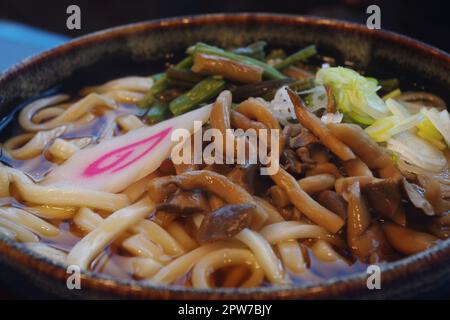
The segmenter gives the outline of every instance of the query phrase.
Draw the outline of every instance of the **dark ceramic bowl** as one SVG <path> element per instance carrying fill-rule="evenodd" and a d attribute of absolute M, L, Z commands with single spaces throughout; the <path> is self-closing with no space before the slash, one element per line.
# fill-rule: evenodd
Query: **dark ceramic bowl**
<path fill-rule="evenodd" d="M 26 60 L 11 69 L 0 77 L 0 117 L 8 116 L 19 103 L 61 83 L 69 83 L 71 87 L 102 79 L 133 73 L 150 74 L 155 66 L 161 67 L 161 61 L 168 53 L 179 52 L 199 40 L 227 47 L 247 44 L 256 40 L 266 40 L 272 47 L 298 48 L 311 43 L 317 44 L 320 52 L 335 57 L 342 63 L 350 61 L 363 70 L 370 70 L 373 75 L 398 76 L 404 85 L 423 87 L 441 95 L 449 101 L 450 73 L 450 56 L 446 53 L 417 41 L 390 32 L 370 30 L 360 25 L 325 19 L 295 16 L 242 14 L 230 15 L 211 15 L 160 20 L 130 25 L 112 29 L 86 36 Z M 448 296 L 450 280 L 450 240 L 444 241 L 429 250 L 396 262 L 381 265 L 381 290 L 368 290 L 366 284 L 367 274 L 360 273 L 334 278 L 312 285 L 305 285 L 284 289 L 276 288 L 194 290 L 185 288 L 152 286 L 134 281 L 123 281 L 87 272 L 82 277 L 82 290 L 68 290 L 66 286 L 67 273 L 63 267 L 24 249 L 22 245 L 3 239 L 0 243 L 0 280 L 17 293 L 26 297 L 109 298 L 217 299 L 224 298 L 246 299 L 269 298 L 384 298 Z"/>

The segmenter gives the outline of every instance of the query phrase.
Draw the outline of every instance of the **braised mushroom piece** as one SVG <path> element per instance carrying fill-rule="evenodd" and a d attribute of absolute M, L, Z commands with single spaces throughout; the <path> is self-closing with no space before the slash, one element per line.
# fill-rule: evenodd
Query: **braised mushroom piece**
<path fill-rule="evenodd" d="M 254 205 L 246 204 L 235 204 L 233 205 L 226 205 L 206 215 L 202 221 L 197 233 L 197 240 L 203 243 L 229 239 L 251 224 L 251 214 L 250 209 L 254 209 Z"/>

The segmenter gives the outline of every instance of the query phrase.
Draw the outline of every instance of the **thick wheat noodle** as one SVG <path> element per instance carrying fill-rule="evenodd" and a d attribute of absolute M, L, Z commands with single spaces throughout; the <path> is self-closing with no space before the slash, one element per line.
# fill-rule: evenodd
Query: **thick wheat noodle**
<path fill-rule="evenodd" d="M 116 119 L 116 122 L 119 126 L 122 129 L 126 132 L 134 130 L 144 126 L 144 123 L 136 116 L 132 114 L 128 114 L 120 117 Z"/>
<path fill-rule="evenodd" d="M 373 177 L 373 174 L 369 167 L 360 159 L 359 158 L 355 158 L 344 162 L 344 166 L 349 177 L 350 176 L 364 176 Z"/>
<path fill-rule="evenodd" d="M 332 134 L 328 128 L 323 124 L 319 118 L 318 118 L 305 107 L 303 103 L 297 95 L 293 91 L 289 90 L 288 91 L 289 96 L 295 108 L 295 113 L 298 121 L 306 128 L 319 138 L 322 143 L 328 148 L 337 156 L 342 160 L 346 161 L 355 158 L 355 156 L 351 149 Z"/>
<path fill-rule="evenodd" d="M 190 251 L 198 247 L 199 245 L 185 230 L 182 225 L 178 222 L 177 221 L 173 221 L 166 229 L 169 233 L 186 251 Z"/>
<path fill-rule="evenodd" d="M 48 121 L 37 124 L 32 121 L 34 114 L 41 109 L 49 105 L 63 101 L 69 98 L 67 95 L 60 95 L 48 98 L 38 99 L 27 106 L 19 113 L 19 122 L 23 129 L 31 131 L 49 130 L 76 120 L 80 118 L 95 107 L 100 106 L 105 106 L 111 108 L 117 108 L 117 103 L 113 100 L 95 93 L 92 93 L 76 102 L 67 109 L 64 112 Z"/>
<path fill-rule="evenodd" d="M 114 90 L 103 94 L 104 97 L 110 98 L 116 101 L 117 102 L 130 103 L 128 104 L 135 103 L 139 103 L 145 96 L 145 94 L 131 91 L 123 90 Z"/>
<path fill-rule="evenodd" d="M 251 275 L 240 287 L 254 287 L 260 285 L 264 277 L 264 273 L 251 251 L 247 249 L 222 249 L 215 251 L 209 253 L 200 259 L 195 265 L 192 271 L 192 282 L 194 288 L 210 288 L 209 279 L 213 272 L 224 267 L 240 265 L 245 265 L 249 267 L 251 271 Z"/>
<path fill-rule="evenodd" d="M 278 259 L 269 243 L 259 233 L 246 228 L 236 235 L 234 238 L 242 242 L 247 246 L 248 246 L 255 256 L 257 261 L 263 269 L 265 273 L 267 278 L 274 284 L 285 284 L 290 281 L 285 277 L 285 272 L 282 265 L 281 261 Z"/>
<path fill-rule="evenodd" d="M 138 277 L 142 279 L 150 277 L 157 273 L 163 266 L 162 264 L 155 260 L 150 258 L 136 257 L 126 258 L 122 263 L 125 269 L 129 270 L 129 272 Z"/>
<path fill-rule="evenodd" d="M 326 230 L 320 226 L 308 224 L 296 221 L 285 221 L 265 226 L 259 233 L 271 244 L 276 244 L 285 241 L 295 239 L 312 239 L 310 238 L 326 239 L 328 234 Z"/>
<path fill-rule="evenodd" d="M 254 98 L 250 98 L 240 103 L 236 108 L 236 111 L 242 114 L 251 119 L 255 119 L 259 122 L 263 124 L 267 129 L 272 130 L 278 130 L 279 134 L 279 140 L 278 144 L 280 152 L 283 150 L 285 142 L 285 138 L 283 134 L 281 134 L 281 129 L 280 125 L 278 121 L 268 108 L 264 105 L 262 101 Z M 267 145 L 271 145 L 270 140 L 270 134 L 268 137 Z"/>
<path fill-rule="evenodd" d="M 185 252 L 179 243 L 164 229 L 152 221 L 146 220 L 142 220 L 130 228 L 130 231 L 134 233 L 143 235 L 147 238 L 160 246 L 168 256 L 179 256 Z M 88 232 L 93 231 L 103 221 L 102 217 L 88 208 L 81 208 L 78 213 L 74 216 L 73 221 L 81 228 Z"/>
<path fill-rule="evenodd" d="M 153 259 L 163 264 L 171 259 L 164 253 L 161 247 L 149 240 L 143 234 L 139 233 L 126 238 L 120 245 L 129 252 L 136 256 Z"/>
<path fill-rule="evenodd" d="M 304 258 L 302 250 L 300 244 L 295 240 L 285 240 L 277 244 L 277 248 L 284 266 L 290 271 L 296 274 L 300 274 L 307 270 L 307 264 Z"/>
<path fill-rule="evenodd" d="M 311 248 L 311 250 L 315 257 L 319 259 L 319 260 L 327 263 L 340 261 L 345 263 L 348 264 L 342 256 L 334 250 L 330 244 L 323 240 L 317 240 Z"/>
<path fill-rule="evenodd" d="M 86 189 L 81 189 L 64 187 L 56 188 L 58 187 L 43 186 L 33 183 L 25 174 L 18 170 L 5 167 L 0 167 L 0 172 L 5 171 L 7 175 L 0 175 L 0 185 L 1 193 L 6 193 L 12 183 L 16 186 L 21 198 L 32 203 L 49 205 L 76 206 L 80 207 L 85 206 L 112 211 L 117 210 L 129 204 L 127 196 L 120 194 L 116 194 Z"/>
<path fill-rule="evenodd" d="M 49 119 L 57 116 L 64 112 L 65 110 L 70 104 L 66 103 L 67 104 L 61 104 L 60 106 L 56 107 L 48 107 L 37 112 L 35 114 L 31 120 L 35 123 L 39 123 L 47 119 Z"/>
<path fill-rule="evenodd" d="M 318 175 L 306 177 L 297 181 L 300 186 L 307 194 L 312 195 L 319 193 L 325 190 L 331 189 L 334 187 L 336 179 L 333 175 L 329 174 L 318 174 Z M 281 208 L 286 206 L 291 203 L 289 198 L 286 192 L 281 188 L 277 185 L 270 187 L 269 192 L 274 203 L 277 207 Z"/>
<path fill-rule="evenodd" d="M 71 250 L 66 261 L 70 264 L 77 265 L 84 269 L 88 267 L 91 261 L 110 243 L 132 226 L 142 220 L 150 214 L 154 207 L 154 204 L 148 199 L 144 199 L 128 207 L 126 207 L 115 212 L 101 222 L 98 227 L 91 232 L 78 242 Z"/>
<path fill-rule="evenodd" d="M 284 169 L 280 168 L 277 173 L 271 176 L 275 183 L 286 192 L 291 202 L 298 210 L 306 215 L 310 219 L 334 234 L 341 229 L 344 224 L 344 220 L 334 213 L 320 205 L 305 192 L 294 178 L 288 173 Z"/>
<path fill-rule="evenodd" d="M 60 207 L 47 205 L 30 205 L 24 209 L 31 212 L 35 215 L 45 219 L 54 219 L 67 220 L 73 218 L 77 211 L 75 207 L 65 206 Z"/>
<path fill-rule="evenodd" d="M 252 129 L 257 130 L 264 129 L 268 129 L 264 124 L 258 121 L 255 121 L 250 119 L 243 114 L 235 110 L 231 110 L 230 116 L 232 128 L 239 128 L 245 130 Z"/>
<path fill-rule="evenodd" d="M 200 258 L 209 253 L 220 249 L 227 248 L 232 248 L 237 246 L 233 243 L 227 242 L 217 242 L 215 243 L 203 245 L 175 259 L 169 263 L 160 270 L 152 277 L 148 279 L 151 283 L 158 284 L 170 284 L 184 275 L 190 271 L 191 269 Z"/>
<path fill-rule="evenodd" d="M 373 140 L 368 135 L 361 127 L 353 124 L 341 124 L 329 123 L 327 127 L 338 139 L 350 147 L 361 160 L 371 169 L 375 169 L 379 170 L 380 176 L 384 178 L 392 177 L 400 175 L 399 171 L 396 167 L 390 156 Z"/>
<path fill-rule="evenodd" d="M 30 231 L 22 226 L 7 219 L 0 217 L 0 227 L 11 231 L 15 234 L 15 238 L 20 241 L 23 242 L 39 242 L 39 237 L 34 234 Z"/>
<path fill-rule="evenodd" d="M 227 148 L 232 145 L 234 156 L 238 156 L 238 145 L 239 147 L 238 139 L 241 139 L 230 132 L 231 126 L 231 120 L 230 116 L 232 97 L 230 91 L 223 91 L 217 98 L 211 110 L 210 117 L 210 123 L 212 128 L 219 130 L 222 136 L 222 145 L 216 143 L 216 152 L 221 152 L 225 158 L 229 151 L 228 152 Z M 245 150 L 249 150 L 247 138 L 242 141 L 244 142 Z"/>
<path fill-rule="evenodd" d="M 17 208 L 11 207 L 7 208 L 3 207 L 0 210 L 0 217 L 7 219 L 13 222 L 24 226 L 40 236 L 45 237 L 52 237 L 57 236 L 60 232 L 59 228 L 43 220 L 24 210 Z"/>
<path fill-rule="evenodd" d="M 62 135 L 66 131 L 67 127 L 65 126 L 60 126 L 53 129 L 49 130 L 40 131 L 33 135 L 26 134 L 11 139 L 4 144 L 4 147 L 9 154 L 14 158 L 19 160 L 30 159 L 37 156 L 42 153 L 45 148 L 56 138 Z M 28 137 L 29 139 L 24 145 L 18 148 L 14 148 L 14 145 L 22 142 L 27 140 Z"/>
<path fill-rule="evenodd" d="M 42 243 L 32 242 L 28 243 L 23 244 L 29 249 L 37 253 L 42 256 L 46 257 L 52 261 L 58 262 L 60 263 L 64 263 L 66 262 L 67 254 L 64 252 L 60 250 L 54 248 Z"/>
<path fill-rule="evenodd" d="M 5 227 L 0 226 L 0 236 L 16 241 L 18 240 L 16 232 L 12 230 Z"/>
<path fill-rule="evenodd" d="M 120 78 L 114 79 L 103 84 L 98 86 L 86 87 L 80 91 L 82 95 L 87 95 L 91 93 L 107 93 L 112 91 L 121 90 L 146 93 L 153 85 L 154 82 L 152 77 L 127 76 L 127 77 Z"/>
<path fill-rule="evenodd" d="M 260 197 L 256 196 L 255 195 L 255 200 L 259 205 L 265 209 L 268 214 L 268 218 L 266 222 L 268 224 L 284 221 L 284 219 L 277 209 L 270 203 L 266 200 Z"/>

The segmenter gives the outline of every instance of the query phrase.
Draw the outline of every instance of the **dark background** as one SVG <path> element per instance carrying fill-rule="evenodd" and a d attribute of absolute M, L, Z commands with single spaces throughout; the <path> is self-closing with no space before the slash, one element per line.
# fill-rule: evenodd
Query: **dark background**
<path fill-rule="evenodd" d="M 368 5 L 377 3 L 381 8 L 381 16 L 382 28 L 396 31 L 421 40 L 450 52 L 450 43 L 449 36 L 450 30 L 449 11 L 445 9 L 447 1 L 426 0 L 428 1 L 385 0 L 298 0 L 287 1 L 279 0 L 230 0 L 226 1 L 210 0 L 152 0 L 148 1 L 140 0 L 59 0 L 55 1 L 45 0 L 32 1 L 16 0 L 0 0 L 0 19 L 13 20 L 72 37 L 113 26 L 139 21 L 166 17 L 204 13 L 231 12 L 270 12 L 296 14 L 315 15 L 349 20 L 361 23 L 365 23 L 367 16 L 365 12 Z M 82 31 L 76 31 L 66 29 L 66 8 L 71 4 L 76 4 L 80 6 L 82 14 Z"/>

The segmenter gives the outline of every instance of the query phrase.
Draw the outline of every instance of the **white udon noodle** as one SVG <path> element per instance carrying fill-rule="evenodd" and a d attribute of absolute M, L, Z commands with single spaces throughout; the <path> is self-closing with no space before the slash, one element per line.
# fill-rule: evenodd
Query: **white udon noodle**
<path fill-rule="evenodd" d="M 289 274 L 303 275 L 313 277 L 309 271 L 299 239 L 320 239 L 310 248 L 320 261 L 345 261 L 326 241 L 328 233 L 321 227 L 304 223 L 286 221 L 276 208 L 266 200 L 255 196 L 254 203 L 264 209 L 269 216 L 261 230 L 244 229 L 230 240 L 201 245 L 191 236 L 186 226 L 175 220 L 163 227 L 160 221 L 147 219 L 154 209 L 154 205 L 145 194 L 147 183 L 158 175 L 152 174 L 137 181 L 118 194 L 71 188 L 58 188 L 42 186 L 36 183 L 20 170 L 0 166 L 0 197 L 16 197 L 21 207 L 0 207 L 0 235 L 22 242 L 29 249 L 54 261 L 66 264 L 75 264 L 86 270 L 91 268 L 92 264 L 98 257 L 103 261 L 108 258 L 104 253 L 105 248 L 114 243 L 128 254 L 109 259 L 104 269 L 121 276 L 129 274 L 154 284 L 174 284 L 188 274 L 187 283 L 196 288 L 208 288 L 214 285 L 211 276 L 220 268 L 231 267 L 222 284 L 230 286 L 253 287 L 262 285 L 266 282 L 278 285 L 285 285 L 291 282 Z M 19 123 L 26 132 L 5 142 L 2 147 L 11 158 L 23 160 L 34 158 L 46 152 L 60 162 L 67 160 L 72 154 L 93 142 L 91 137 L 71 139 L 62 138 L 63 134 L 74 125 L 95 121 L 97 108 L 107 113 L 118 108 L 119 103 L 137 103 L 154 83 L 149 77 L 127 77 L 114 80 L 100 86 L 84 88 L 81 92 L 84 97 L 72 103 L 68 95 L 57 95 L 36 100 L 23 109 L 19 117 Z M 67 220 L 78 227 L 83 236 L 67 253 L 40 241 L 59 236 L 62 231 L 53 224 L 55 220 Z M 114 133 L 115 124 L 125 133 L 143 126 L 143 122 L 134 114 L 126 114 L 113 118 L 107 131 L 100 140 L 110 138 Z M 194 214 L 193 219 L 195 227 L 199 228 L 204 214 Z M 216 209 L 226 203 L 216 196 Z"/>

